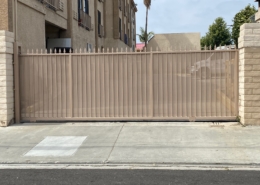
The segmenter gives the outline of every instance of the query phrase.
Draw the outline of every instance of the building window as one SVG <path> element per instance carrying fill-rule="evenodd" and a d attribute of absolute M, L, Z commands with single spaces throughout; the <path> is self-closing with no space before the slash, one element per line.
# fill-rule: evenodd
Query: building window
<path fill-rule="evenodd" d="M 89 14 L 89 0 L 82 0 L 85 2 L 85 6 L 84 9 L 86 14 Z"/>
<path fill-rule="evenodd" d="M 131 22 L 131 7 L 128 3 L 128 22 Z"/>
<path fill-rule="evenodd" d="M 87 52 L 92 52 L 92 45 L 88 43 L 87 44 Z"/>
<path fill-rule="evenodd" d="M 122 39 L 122 34 L 121 36 L 122 32 L 121 21 L 121 18 L 119 18 L 119 38 Z"/>
<path fill-rule="evenodd" d="M 124 43 L 127 44 L 128 42 L 128 38 L 127 33 L 126 24 L 124 24 Z"/>
<path fill-rule="evenodd" d="M 124 0 L 124 14 L 126 17 L 126 10 L 127 12 L 126 7 L 126 0 Z"/>
<path fill-rule="evenodd" d="M 78 0 L 78 18 L 79 26 L 81 26 L 87 29 L 88 30 L 92 29 L 91 28 L 91 18 L 89 14 L 89 0 Z"/>
<path fill-rule="evenodd" d="M 118 0 L 119 6 L 119 10 L 122 10 L 122 0 Z"/>
<path fill-rule="evenodd" d="M 134 28 L 133 30 L 132 35 L 133 41 L 135 39 L 134 36 Z"/>
<path fill-rule="evenodd" d="M 89 14 L 89 0 L 78 0 L 79 11 L 79 13 L 81 9 L 82 10 L 87 14 Z"/>
<path fill-rule="evenodd" d="M 134 25 L 135 23 L 135 13 L 136 12 L 132 11 L 132 19 Z"/>
<path fill-rule="evenodd" d="M 101 13 L 98 9 L 97 14 L 98 12 L 98 35 L 101 36 L 102 36 L 101 31 L 102 27 L 101 29 Z"/>

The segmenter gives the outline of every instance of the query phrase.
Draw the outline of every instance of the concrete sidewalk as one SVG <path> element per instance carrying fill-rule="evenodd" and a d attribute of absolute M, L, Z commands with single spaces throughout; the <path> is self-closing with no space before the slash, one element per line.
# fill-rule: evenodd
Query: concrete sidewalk
<path fill-rule="evenodd" d="M 120 164 L 192 164 L 197 165 L 218 164 L 243 165 L 260 164 L 260 127 L 243 127 L 236 123 L 222 123 L 218 126 L 211 123 L 66 123 L 42 124 L 28 124 L 16 125 L 5 128 L 0 128 L 0 164 Z M 52 155 L 52 152 L 60 152 L 58 156 Z M 47 140 L 52 138 L 50 136 L 55 136 L 56 140 Z M 72 155 L 65 156 L 70 151 Z M 71 137 L 67 138 L 69 136 L 76 136 L 75 138 Z"/>

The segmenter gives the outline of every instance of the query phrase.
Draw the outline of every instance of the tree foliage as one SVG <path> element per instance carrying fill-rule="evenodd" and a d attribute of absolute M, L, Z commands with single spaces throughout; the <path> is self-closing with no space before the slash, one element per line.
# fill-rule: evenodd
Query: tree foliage
<path fill-rule="evenodd" d="M 145 28 L 140 27 L 139 41 L 140 40 L 142 42 L 147 42 L 145 41 L 149 42 L 150 39 L 154 36 L 154 32 L 149 32 L 146 36 L 146 33 L 144 29 Z"/>
<path fill-rule="evenodd" d="M 215 20 L 212 25 L 209 26 L 209 29 L 205 36 L 201 38 L 201 45 L 202 47 L 207 46 L 207 47 L 210 46 L 213 48 L 215 46 L 225 45 L 229 45 L 232 43 L 231 36 L 227 24 L 224 20 L 224 19 L 220 17 L 216 19 Z"/>
<path fill-rule="evenodd" d="M 240 32 L 240 26 L 244 24 L 245 23 L 249 23 L 250 21 L 250 19 L 249 18 L 257 12 L 256 8 L 252 5 L 252 7 L 250 4 L 236 14 L 233 20 L 232 37 L 233 40 L 236 45 L 238 45 L 238 40 Z"/>
<path fill-rule="evenodd" d="M 151 0 L 144 0 L 144 4 L 146 7 L 146 8 L 150 9 L 151 4 Z"/>

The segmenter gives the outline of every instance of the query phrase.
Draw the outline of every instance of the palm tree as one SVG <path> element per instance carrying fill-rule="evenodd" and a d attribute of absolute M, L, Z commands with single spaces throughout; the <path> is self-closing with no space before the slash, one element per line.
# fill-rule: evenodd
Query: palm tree
<path fill-rule="evenodd" d="M 139 39 L 141 42 L 148 43 L 151 38 L 152 40 L 153 35 L 154 37 L 154 32 L 148 32 L 150 33 L 146 34 L 144 28 L 140 27 L 140 34 L 138 35 L 139 37 Z"/>
<path fill-rule="evenodd" d="M 151 0 L 144 0 L 144 4 L 146 7 L 146 20 L 145 31 L 145 35 L 147 35 L 147 31 L 148 17 L 148 10 L 150 9 L 151 5 Z M 145 40 L 145 48 L 147 45 L 148 37 L 146 37 Z"/>

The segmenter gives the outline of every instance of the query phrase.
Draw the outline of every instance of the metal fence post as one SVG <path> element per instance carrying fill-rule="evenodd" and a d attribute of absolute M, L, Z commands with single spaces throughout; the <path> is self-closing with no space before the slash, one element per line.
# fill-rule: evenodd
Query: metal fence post
<path fill-rule="evenodd" d="M 21 116 L 20 113 L 20 82 L 19 65 L 19 59 L 18 54 L 19 56 L 18 46 L 17 42 L 14 42 L 14 81 L 15 101 L 15 123 L 20 123 Z"/>
<path fill-rule="evenodd" d="M 70 110 L 70 116 L 72 119 L 73 115 L 73 94 L 72 79 L 72 56 L 71 52 L 72 52 L 70 49 L 69 56 L 69 80 L 70 94 L 69 98 Z"/>
<path fill-rule="evenodd" d="M 239 93 L 238 95 L 239 89 L 239 49 L 238 49 L 235 54 L 234 70 L 234 88 L 233 86 L 235 94 L 234 95 L 235 101 L 234 99 L 235 105 L 235 115 L 239 116 L 239 103 L 238 105 L 239 99 Z"/>
<path fill-rule="evenodd" d="M 153 98 L 153 90 L 154 92 L 153 85 L 153 52 L 151 48 L 150 55 L 150 74 L 151 72 L 150 81 L 150 117 L 153 118 L 154 114 L 153 109 L 154 105 Z"/>

